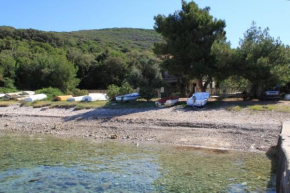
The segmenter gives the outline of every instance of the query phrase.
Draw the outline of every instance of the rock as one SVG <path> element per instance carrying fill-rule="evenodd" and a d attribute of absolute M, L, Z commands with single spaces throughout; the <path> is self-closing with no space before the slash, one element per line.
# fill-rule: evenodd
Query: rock
<path fill-rule="evenodd" d="M 244 182 L 240 185 L 247 186 L 247 182 Z"/>
<path fill-rule="evenodd" d="M 118 135 L 114 134 L 115 135 L 111 135 L 110 138 L 111 139 L 118 139 Z"/>
<path fill-rule="evenodd" d="M 55 125 L 50 129 L 55 130 L 57 129 L 57 125 Z"/>

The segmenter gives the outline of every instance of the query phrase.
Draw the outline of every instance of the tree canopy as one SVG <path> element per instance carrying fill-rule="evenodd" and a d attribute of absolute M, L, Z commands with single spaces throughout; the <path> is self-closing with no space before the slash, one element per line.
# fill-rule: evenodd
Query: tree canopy
<path fill-rule="evenodd" d="M 83 89 L 107 89 L 107 85 L 114 84 L 121 86 L 122 82 L 127 79 L 134 65 L 135 59 L 131 56 L 141 53 L 147 54 L 155 58 L 150 49 L 153 47 L 154 42 L 162 41 L 160 35 L 153 30 L 134 29 L 126 28 L 119 28 L 99 30 L 87 30 L 72 32 L 47 32 L 31 29 L 16 29 L 12 27 L 1 26 L 0 29 L 0 87 L 5 87 L 14 88 L 15 85 L 18 89 L 33 90 L 40 89 L 46 87 L 56 87 L 65 92 L 72 90 L 76 87 Z"/>
<path fill-rule="evenodd" d="M 154 50 L 156 54 L 165 59 L 162 67 L 170 73 L 175 74 L 181 78 L 186 84 L 189 79 L 196 79 L 201 89 L 204 90 L 217 72 L 217 68 L 216 58 L 212 51 L 213 44 L 220 39 L 224 39 L 225 33 L 224 29 L 226 25 L 225 21 L 216 19 L 209 14 L 210 8 L 208 7 L 203 9 L 199 8 L 197 4 L 193 2 L 186 3 L 185 1 L 182 1 L 182 10 L 176 12 L 167 16 L 161 15 L 154 16 L 155 22 L 155 30 L 162 35 L 164 42 L 159 43 L 155 43 Z"/>
<path fill-rule="evenodd" d="M 257 96 L 257 91 L 264 87 L 271 86 L 279 84 L 286 84 L 290 79 L 290 74 L 289 70 L 290 66 L 290 51 L 281 41 L 270 36 L 268 28 L 262 30 L 261 28 L 257 27 L 255 23 L 252 23 L 251 27 L 244 33 L 244 38 L 240 40 L 240 46 L 235 51 L 233 59 L 233 68 L 232 73 L 241 76 L 246 79 L 250 81 L 253 96 Z"/>

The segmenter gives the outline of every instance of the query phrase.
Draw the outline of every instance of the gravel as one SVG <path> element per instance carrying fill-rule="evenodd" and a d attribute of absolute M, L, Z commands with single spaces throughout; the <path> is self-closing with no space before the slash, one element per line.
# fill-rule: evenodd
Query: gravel
<path fill-rule="evenodd" d="M 12 106 L 0 108 L 0 132 L 8 131 L 31 134 L 47 134 L 62 137 L 77 137 L 94 139 L 113 140 L 121 140 L 136 143 L 155 143 L 170 144 L 211 148 L 231 149 L 251 151 L 266 151 L 272 146 L 276 145 L 281 128 L 281 123 L 290 120 L 289 113 L 267 111 L 261 112 L 256 112 L 244 109 L 237 112 L 227 110 L 223 108 L 215 109 L 204 108 L 194 110 L 177 106 L 169 108 L 125 109 L 107 109 L 103 108 L 80 110 L 76 111 L 73 109 L 61 109 L 22 107 L 18 105 L 12 105 Z"/>

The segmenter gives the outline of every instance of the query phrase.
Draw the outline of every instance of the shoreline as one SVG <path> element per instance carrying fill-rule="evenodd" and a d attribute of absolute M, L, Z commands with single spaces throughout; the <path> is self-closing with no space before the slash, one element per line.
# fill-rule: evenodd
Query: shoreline
<path fill-rule="evenodd" d="M 161 109 L 152 108 L 142 109 L 108 109 L 100 108 L 75 111 L 72 109 L 57 109 L 43 108 L 21 107 L 17 104 L 12 106 L 0 108 L 0 131 L 9 131 L 18 133 L 35 134 L 45 134 L 62 137 L 85 138 L 92 140 L 117 140 L 136 143 L 167 144 L 188 147 L 229 150 L 256 151 L 266 152 L 272 146 L 277 145 L 278 137 L 280 133 L 281 126 L 281 122 L 290 120 L 289 113 L 265 112 L 251 112 L 247 110 L 243 110 L 240 112 L 233 112 L 223 109 L 215 109 L 213 110 L 205 108 L 195 111 L 185 109 L 179 106 Z"/>

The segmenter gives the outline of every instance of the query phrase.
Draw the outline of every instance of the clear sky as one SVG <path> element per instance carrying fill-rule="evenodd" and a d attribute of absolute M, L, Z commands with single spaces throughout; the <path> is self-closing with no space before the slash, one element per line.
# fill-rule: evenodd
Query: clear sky
<path fill-rule="evenodd" d="M 181 9 L 181 0 L 0 0 L 1 11 L 0 12 L 0 25 L 11 26 L 17 28 L 32 28 L 47 31 L 74 31 L 84 29 L 98 29 L 118 27 L 126 27 L 152 29 L 154 25 L 153 17 L 158 14 L 162 14 L 167 15 Z M 253 21 L 263 28 L 269 27 L 271 36 L 280 38 L 284 44 L 290 45 L 290 1 L 284 0 L 198 0 L 194 1 L 202 8 L 206 6 L 212 7 L 210 13 L 216 18 L 225 20 L 227 25 L 226 30 L 228 40 L 232 43 L 232 47 L 237 47 L 239 39 L 243 37 L 243 33 L 248 29 Z"/>

